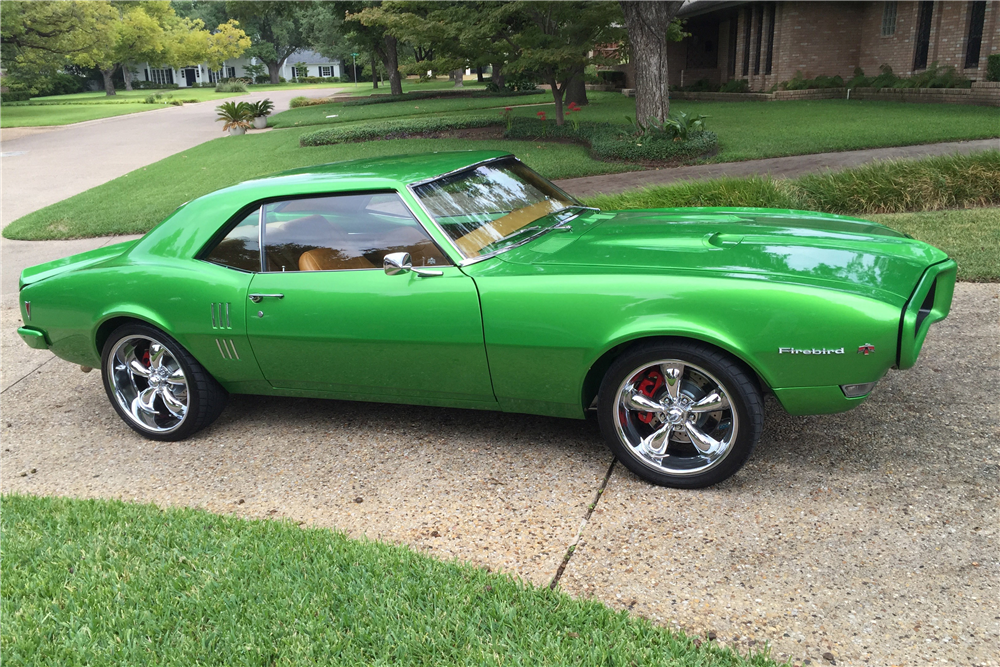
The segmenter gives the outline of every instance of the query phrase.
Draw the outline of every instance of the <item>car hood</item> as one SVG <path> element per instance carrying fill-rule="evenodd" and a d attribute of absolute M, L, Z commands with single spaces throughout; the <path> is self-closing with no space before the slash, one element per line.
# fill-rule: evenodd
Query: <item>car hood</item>
<path fill-rule="evenodd" d="M 714 274 L 828 286 L 885 297 L 887 293 L 907 299 L 927 266 L 948 259 L 944 252 L 876 223 L 851 218 L 800 211 L 764 209 L 693 209 L 687 208 L 585 213 L 574 220 L 568 233 L 550 232 L 531 242 L 500 255 L 505 262 L 540 267 L 574 266 L 652 272 L 709 272 Z"/>

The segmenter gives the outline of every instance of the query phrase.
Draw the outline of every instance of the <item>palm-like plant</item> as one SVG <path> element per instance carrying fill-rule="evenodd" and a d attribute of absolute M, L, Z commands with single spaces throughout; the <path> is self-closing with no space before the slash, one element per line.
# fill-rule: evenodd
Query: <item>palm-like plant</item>
<path fill-rule="evenodd" d="M 261 117 L 270 115 L 274 108 L 274 103 L 269 99 L 264 99 L 254 103 L 249 103 L 253 110 L 254 117 Z"/>
<path fill-rule="evenodd" d="M 218 114 L 217 121 L 224 121 L 223 131 L 228 131 L 234 128 L 240 128 L 245 129 L 251 127 L 254 116 L 253 106 L 246 102 L 238 102 L 230 101 L 223 103 L 216 107 Z"/>

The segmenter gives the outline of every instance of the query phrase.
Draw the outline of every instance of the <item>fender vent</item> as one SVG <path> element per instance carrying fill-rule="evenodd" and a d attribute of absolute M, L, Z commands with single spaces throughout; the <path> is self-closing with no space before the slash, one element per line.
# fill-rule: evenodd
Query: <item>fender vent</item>
<path fill-rule="evenodd" d="M 211 320 L 213 329 L 232 329 L 230 313 L 231 307 L 231 302 L 214 302 L 210 304 L 211 306 Z"/>
<path fill-rule="evenodd" d="M 233 339 L 222 339 L 216 338 L 215 341 L 220 353 L 224 359 L 231 360 L 240 360 L 240 357 L 237 351 Z"/>

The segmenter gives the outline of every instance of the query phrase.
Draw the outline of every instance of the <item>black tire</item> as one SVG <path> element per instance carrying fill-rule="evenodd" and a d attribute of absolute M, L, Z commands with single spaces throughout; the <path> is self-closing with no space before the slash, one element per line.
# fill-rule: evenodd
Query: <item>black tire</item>
<path fill-rule="evenodd" d="M 712 486 L 734 475 L 749 458 L 762 430 L 764 415 L 761 393 L 750 371 L 731 356 L 709 345 L 693 341 L 663 341 L 637 344 L 618 357 L 605 374 L 598 395 L 598 418 L 605 441 L 620 462 L 644 480 L 662 486 L 691 489 Z"/>
<path fill-rule="evenodd" d="M 149 440 L 176 441 L 184 439 L 212 423 L 220 415 L 226 404 L 228 393 L 178 342 L 161 330 L 143 323 L 135 322 L 120 326 L 107 338 L 102 353 L 102 380 L 111 404 L 125 423 Z"/>

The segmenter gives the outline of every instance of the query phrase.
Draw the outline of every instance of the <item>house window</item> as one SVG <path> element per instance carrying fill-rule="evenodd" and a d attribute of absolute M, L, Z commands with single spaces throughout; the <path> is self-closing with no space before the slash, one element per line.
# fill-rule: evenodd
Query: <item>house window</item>
<path fill-rule="evenodd" d="M 222 69 L 214 71 L 210 69 L 208 71 L 208 78 L 210 83 L 217 83 L 222 77 Z"/>
<path fill-rule="evenodd" d="M 754 12 L 756 24 L 754 71 L 755 76 L 760 74 L 760 69 L 761 53 L 763 29 L 763 6 L 757 5 Z"/>
<path fill-rule="evenodd" d="M 744 12 L 744 36 L 742 74 L 745 76 L 749 74 L 750 47 L 751 37 L 751 22 L 752 12 L 750 8 L 747 8 Z"/>
<path fill-rule="evenodd" d="M 886 1 L 883 5 L 883 13 L 881 27 L 881 36 L 885 37 L 894 35 L 896 28 L 897 2 L 893 1 Z"/>
<path fill-rule="evenodd" d="M 919 70 L 926 69 L 928 61 L 928 57 L 933 16 L 934 4 L 933 0 L 923 0 L 919 4 L 917 23 L 916 42 L 914 57 L 914 69 Z"/>
<path fill-rule="evenodd" d="M 774 38 L 776 10 L 776 3 L 772 2 L 768 4 L 768 27 L 767 48 L 765 66 L 765 74 L 769 75 L 772 73 Z"/>
<path fill-rule="evenodd" d="M 299 73 L 299 68 L 293 67 L 291 68 L 291 72 L 292 78 L 297 78 L 300 76 Z M 302 74 L 303 77 L 306 74 Z"/>
<path fill-rule="evenodd" d="M 173 84 L 174 82 L 172 69 L 168 69 L 153 69 L 149 70 L 149 80 L 159 84 Z"/>
<path fill-rule="evenodd" d="M 964 68 L 977 68 L 979 64 L 985 15 L 986 4 L 985 0 L 969 2 L 969 15 L 970 19 L 968 33 L 966 55 Z"/>
<path fill-rule="evenodd" d="M 236 72 L 235 67 L 228 67 L 227 70 L 227 77 L 230 78 L 235 78 L 236 76 Z"/>
<path fill-rule="evenodd" d="M 322 77 L 327 77 L 331 76 L 331 67 L 327 66 L 321 66 L 320 68 Z"/>

